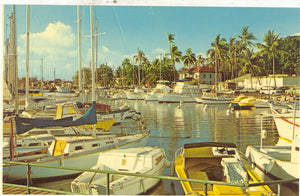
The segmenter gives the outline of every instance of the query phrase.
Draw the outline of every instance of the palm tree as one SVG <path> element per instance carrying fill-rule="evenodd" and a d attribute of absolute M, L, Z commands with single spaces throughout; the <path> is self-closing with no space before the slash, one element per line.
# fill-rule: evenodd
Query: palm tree
<path fill-rule="evenodd" d="M 237 66 L 239 59 L 239 54 L 241 47 L 241 43 L 243 42 L 238 41 L 237 42 L 235 38 L 230 38 L 228 45 L 227 61 L 228 67 L 231 73 L 231 78 L 232 80 L 235 76 L 236 71 L 237 73 Z"/>
<path fill-rule="evenodd" d="M 278 47 L 279 34 L 277 36 L 273 29 L 273 31 L 269 30 L 268 33 L 263 35 L 264 43 L 264 44 L 257 43 L 257 47 L 262 50 L 260 52 L 264 55 L 265 55 L 269 56 L 267 57 L 272 59 L 273 71 L 274 85 L 276 89 L 275 69 L 275 59 L 277 54 L 282 53 L 287 53 L 279 48 Z"/>
<path fill-rule="evenodd" d="M 250 47 L 254 45 L 251 41 L 252 40 L 256 40 L 256 38 L 253 33 L 249 33 L 248 30 L 248 28 L 250 27 L 246 26 L 244 27 L 243 27 L 241 35 L 236 35 L 240 40 L 241 38 L 243 48 L 244 50 L 247 46 L 251 46 Z"/>
<path fill-rule="evenodd" d="M 200 53 L 197 57 L 197 59 L 195 63 L 196 66 L 199 66 L 204 65 L 205 61 L 205 57 L 204 59 Z"/>
<path fill-rule="evenodd" d="M 122 87 L 124 87 L 124 68 L 128 66 L 128 65 L 132 65 L 130 64 L 130 60 L 127 58 L 125 58 L 122 63 Z"/>
<path fill-rule="evenodd" d="M 220 82 L 220 74 L 218 74 L 220 72 L 221 68 L 221 62 L 223 65 L 225 53 L 227 52 L 226 41 L 224 38 L 220 38 L 220 34 L 218 34 L 215 39 L 215 41 L 210 45 L 214 48 L 208 50 L 207 53 L 210 56 L 211 60 L 211 61 L 215 68 L 215 73 L 217 73 L 217 75 L 219 75 L 218 78 L 216 76 L 216 80 L 217 78 Z"/>
<path fill-rule="evenodd" d="M 138 54 L 136 55 L 134 55 L 135 62 L 139 62 L 139 64 L 138 68 L 139 68 L 141 67 L 143 71 L 143 65 L 146 63 L 147 59 L 145 56 L 145 54 L 143 53 L 144 52 L 138 49 Z M 140 70 L 138 70 L 138 84 L 140 88 Z"/>
<path fill-rule="evenodd" d="M 176 75 L 176 69 L 175 64 L 176 62 L 180 62 L 182 54 L 182 52 L 178 50 L 178 48 L 174 43 L 175 37 L 174 39 L 174 34 L 168 33 L 168 41 L 169 45 L 170 53 L 167 54 L 170 55 L 171 61 L 172 65 L 174 69 L 174 81 L 175 83 Z"/>
<path fill-rule="evenodd" d="M 190 68 L 194 66 L 197 60 L 196 55 L 193 53 L 191 48 L 188 48 L 186 51 L 186 55 L 185 55 L 182 57 L 183 63 L 185 67 Z"/>
<path fill-rule="evenodd" d="M 176 70 L 175 63 L 179 63 L 181 61 L 182 53 L 183 52 L 179 51 L 177 46 L 173 45 L 172 46 L 169 54 L 168 52 L 167 55 L 170 55 L 171 59 L 170 60 L 171 65 L 173 66 L 174 74 L 174 81 L 175 83 L 176 75 Z"/>
<path fill-rule="evenodd" d="M 248 49 L 248 47 L 244 52 L 244 58 L 241 59 L 242 62 L 244 66 L 242 68 L 241 67 L 240 74 L 247 74 L 247 73 L 251 74 L 250 80 L 251 82 L 251 89 L 252 87 L 252 79 L 251 81 L 252 76 L 259 75 L 257 74 L 261 73 L 262 68 L 261 67 L 262 64 L 261 59 L 259 55 L 259 53 L 254 53 L 252 49 Z"/>

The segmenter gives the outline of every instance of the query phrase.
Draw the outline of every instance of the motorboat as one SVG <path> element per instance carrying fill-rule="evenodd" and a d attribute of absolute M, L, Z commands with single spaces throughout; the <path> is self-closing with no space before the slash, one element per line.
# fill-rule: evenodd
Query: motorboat
<path fill-rule="evenodd" d="M 230 104 L 233 109 L 236 110 L 252 110 L 250 109 L 255 108 L 254 102 L 256 99 L 252 96 L 246 96 L 242 94 L 234 98 L 234 100 L 232 100 Z"/>
<path fill-rule="evenodd" d="M 117 149 L 99 153 L 97 164 L 91 168 L 96 170 L 111 171 L 140 174 L 153 175 L 163 175 L 165 167 L 170 167 L 171 163 L 167 160 L 164 149 L 158 147 L 141 147 L 137 148 Z M 106 193 L 107 187 L 107 173 L 84 172 L 74 180 L 71 182 L 71 190 L 73 192 L 91 195 L 103 195 L 107 194 L 116 195 L 135 195 L 145 193 L 159 182 L 160 179 L 114 174 L 110 174 L 109 179 L 109 193 Z"/>
<path fill-rule="evenodd" d="M 162 94 L 169 93 L 173 91 L 173 89 L 169 87 L 170 82 L 166 80 L 158 80 L 157 83 L 156 87 L 150 92 L 144 95 L 144 100 L 147 101 L 158 101 L 158 96 Z"/>
<path fill-rule="evenodd" d="M 255 172 L 247 162 L 243 161 L 237 149 L 235 144 L 222 142 L 203 142 L 201 143 L 192 143 L 186 144 L 181 148 L 176 151 L 175 156 L 175 163 L 174 161 L 176 175 L 181 178 L 196 179 L 206 181 L 210 181 L 212 182 L 205 187 L 204 183 L 184 181 L 180 181 L 180 183 L 185 195 L 270 195 L 273 193 L 267 185 L 261 186 L 249 187 L 245 186 L 250 183 L 264 182 Z M 232 184 L 244 184 L 245 187 L 232 186 Z M 225 185 L 221 184 L 213 184 L 216 182 L 225 182 Z"/>
<path fill-rule="evenodd" d="M 196 97 L 195 99 L 197 103 L 210 104 L 228 104 L 235 99 L 225 96 L 218 96 L 215 94 L 206 94 L 208 93 L 204 94 L 200 97 Z"/>
<path fill-rule="evenodd" d="M 57 92 L 62 93 L 69 93 L 70 91 L 68 86 L 56 86 Z"/>
<path fill-rule="evenodd" d="M 133 90 L 127 91 L 126 90 L 126 95 L 128 100 L 143 100 L 144 98 L 144 90 L 140 88 L 134 88 Z"/>
<path fill-rule="evenodd" d="M 298 107 L 299 109 L 299 104 L 297 101 L 296 107 L 292 108 L 289 108 L 280 106 L 276 106 L 272 104 L 270 106 L 271 111 L 273 115 L 273 118 L 275 122 L 279 136 L 282 139 L 288 142 L 288 143 L 292 143 L 294 137 L 294 133 L 299 134 L 300 130 L 299 126 L 300 124 L 300 113 Z"/>
<path fill-rule="evenodd" d="M 278 142 L 275 146 L 263 146 L 263 140 L 266 136 L 265 131 L 261 130 L 260 146 L 255 146 L 251 145 L 247 146 L 245 155 L 252 166 L 257 168 L 263 172 L 266 175 L 275 180 L 288 180 L 292 179 L 299 178 L 299 127 L 298 130 L 293 130 L 294 136 L 291 143 L 287 142 L 280 138 Z M 299 180 L 290 185 L 296 185 L 297 188 L 299 188 Z M 287 131 L 288 129 L 284 130 Z"/>
<path fill-rule="evenodd" d="M 270 177 L 275 180 L 288 180 L 296 178 L 299 178 L 299 145 L 297 146 L 255 146 L 249 145 L 246 150 L 246 156 L 252 165 L 260 170 L 266 175 Z M 297 187 L 299 186 L 299 182 L 297 180 Z"/>
<path fill-rule="evenodd" d="M 175 87 L 172 93 L 166 93 L 158 95 L 158 102 L 161 103 L 181 103 L 179 102 L 186 103 L 192 103 L 196 102 L 195 98 L 201 96 L 201 92 L 197 85 L 190 85 L 183 82 L 177 82 Z"/>
<path fill-rule="evenodd" d="M 34 163 L 43 165 L 60 166 L 73 167 L 87 169 L 95 165 L 97 162 L 99 152 L 102 152 L 116 148 L 120 149 L 125 148 L 129 148 L 145 146 L 149 137 L 149 131 L 143 131 L 145 132 L 122 136 L 118 136 L 110 134 L 106 135 L 101 135 L 96 137 L 88 136 L 64 136 L 56 137 L 49 147 L 44 147 L 28 151 L 28 147 L 21 147 L 13 149 L 15 153 L 10 156 L 3 157 L 3 161 L 14 160 L 14 161 Z M 49 180 L 64 176 L 72 176 L 80 173 L 79 171 L 54 169 L 41 167 L 32 167 L 30 178 L 33 179 L 45 179 Z M 3 163 L 3 179 L 8 182 L 18 180 L 25 180 L 27 177 L 27 165 L 13 165 Z"/>

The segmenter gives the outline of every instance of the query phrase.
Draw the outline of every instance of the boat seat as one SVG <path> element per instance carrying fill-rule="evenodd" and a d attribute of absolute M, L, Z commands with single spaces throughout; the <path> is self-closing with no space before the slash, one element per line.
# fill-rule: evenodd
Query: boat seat
<path fill-rule="evenodd" d="M 189 170 L 187 174 L 188 174 L 188 178 L 193 179 L 205 180 L 208 181 L 209 179 L 206 173 L 201 171 Z M 196 190 L 204 190 L 204 184 L 202 183 L 190 182 L 193 189 Z M 212 185 L 208 184 L 207 186 L 207 190 L 212 190 Z"/>

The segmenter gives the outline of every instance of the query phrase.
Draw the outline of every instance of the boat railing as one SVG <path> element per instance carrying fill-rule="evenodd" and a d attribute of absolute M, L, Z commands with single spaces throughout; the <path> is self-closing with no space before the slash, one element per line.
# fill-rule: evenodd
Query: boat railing
<path fill-rule="evenodd" d="M 3 159 L 2 163 L 12 165 L 23 165 L 27 167 L 27 173 L 26 171 L 27 179 L 27 185 L 22 185 L 2 182 L 2 186 L 7 186 L 20 188 L 27 189 L 27 194 L 30 194 L 31 189 L 32 190 L 45 191 L 59 194 L 70 195 L 82 195 L 82 193 L 69 192 L 51 189 L 36 187 L 30 186 L 32 180 L 30 175 L 31 173 L 31 167 L 42 167 L 56 169 L 72 170 L 75 171 L 84 172 L 107 173 L 107 180 L 106 195 L 110 195 L 109 183 L 110 181 L 110 175 L 116 174 L 121 175 L 141 177 L 148 178 L 156 178 L 161 180 L 180 181 L 185 181 L 199 183 L 204 183 L 204 191 L 205 195 L 209 195 L 207 193 L 208 189 L 207 188 L 209 184 L 214 184 L 239 187 L 245 188 L 265 185 L 278 184 L 278 196 L 280 196 L 281 185 L 286 183 L 299 181 L 299 178 L 292 179 L 286 180 L 281 180 L 264 182 L 247 184 L 237 183 L 222 182 L 218 181 L 202 180 L 197 179 L 181 178 L 170 176 L 166 176 L 152 175 L 136 173 L 121 172 L 113 171 L 102 170 L 92 169 L 86 169 L 70 167 L 60 166 L 45 165 L 34 163 L 25 162 L 5 161 Z"/>

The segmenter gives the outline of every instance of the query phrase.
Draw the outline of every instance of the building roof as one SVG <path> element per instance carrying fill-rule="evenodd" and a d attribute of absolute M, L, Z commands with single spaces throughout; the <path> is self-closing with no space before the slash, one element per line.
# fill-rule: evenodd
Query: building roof
<path fill-rule="evenodd" d="M 201 66 L 197 66 L 199 67 L 195 67 L 188 69 L 183 70 L 181 73 L 195 73 L 199 72 L 203 73 L 204 72 L 208 73 L 212 73 L 216 72 L 214 70 L 214 68 L 207 67 Z"/>

